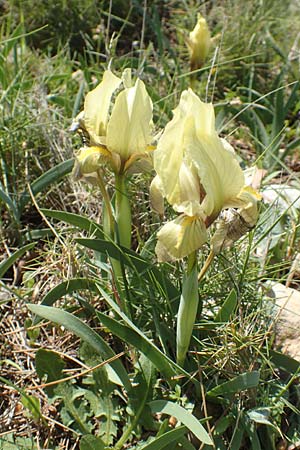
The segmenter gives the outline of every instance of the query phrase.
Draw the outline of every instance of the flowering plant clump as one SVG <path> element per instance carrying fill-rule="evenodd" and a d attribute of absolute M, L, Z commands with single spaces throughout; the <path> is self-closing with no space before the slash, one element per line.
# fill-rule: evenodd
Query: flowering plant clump
<path fill-rule="evenodd" d="M 121 79 L 108 70 L 104 73 L 102 82 L 85 97 L 84 109 L 76 118 L 75 125 L 85 136 L 88 142 L 77 152 L 75 171 L 78 176 L 83 176 L 99 186 L 103 195 L 103 226 L 108 238 L 125 247 L 130 248 L 132 223 L 130 202 L 126 182 L 128 175 L 141 160 L 152 160 L 156 175 L 150 186 L 151 201 L 155 209 L 162 213 L 165 198 L 179 216 L 164 224 L 157 234 L 156 254 L 160 262 L 188 258 L 187 271 L 183 279 L 182 291 L 177 320 L 177 362 L 183 366 L 199 304 L 197 262 L 196 253 L 209 239 L 209 229 L 222 212 L 222 218 L 211 241 L 211 253 L 199 276 L 203 275 L 215 255 L 254 226 L 258 215 L 257 204 L 258 194 L 245 184 L 245 177 L 232 147 L 226 140 L 219 137 L 216 131 L 213 105 L 202 102 L 191 89 L 185 90 L 171 120 L 160 137 L 156 149 L 151 145 L 152 111 L 152 102 L 142 81 L 138 79 L 132 83 L 130 70 L 124 70 Z M 201 46 L 192 53 L 198 59 L 204 55 L 204 47 L 208 50 L 209 33 L 205 20 L 198 16 L 198 23 L 191 35 L 191 42 L 202 41 Z M 103 167 L 110 169 L 114 175 L 115 187 L 114 199 L 110 197 L 103 181 Z M 115 280 L 121 280 L 123 271 L 119 260 L 111 259 Z M 202 45 L 205 40 L 207 45 Z"/>

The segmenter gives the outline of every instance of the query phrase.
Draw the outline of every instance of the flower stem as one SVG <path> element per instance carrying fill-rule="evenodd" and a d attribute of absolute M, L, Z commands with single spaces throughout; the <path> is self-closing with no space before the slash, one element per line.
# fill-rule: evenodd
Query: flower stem
<path fill-rule="evenodd" d="M 111 205 L 111 200 L 109 196 L 105 186 L 101 169 L 100 168 L 97 172 L 98 178 L 98 183 L 103 199 L 103 216 L 104 218 L 103 223 L 104 231 L 108 234 L 110 238 L 114 238 L 114 220 L 113 213 Z"/>
<path fill-rule="evenodd" d="M 189 346 L 196 317 L 199 302 L 198 285 L 198 277 L 196 259 L 196 252 L 194 252 L 188 256 L 188 262 L 187 271 L 184 277 L 182 290 L 179 307 L 177 321 L 177 364 L 183 366 Z"/>
<path fill-rule="evenodd" d="M 115 201 L 115 211 L 117 230 L 117 234 L 116 239 L 119 244 L 127 248 L 131 248 L 131 209 L 127 191 L 126 180 L 126 176 L 123 174 L 116 174 L 115 179 L 116 198 Z"/>

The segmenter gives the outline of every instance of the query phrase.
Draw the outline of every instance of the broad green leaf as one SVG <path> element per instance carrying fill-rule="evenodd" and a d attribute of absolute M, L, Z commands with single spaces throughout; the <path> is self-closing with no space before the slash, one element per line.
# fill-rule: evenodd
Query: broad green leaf
<path fill-rule="evenodd" d="M 210 437 L 207 432 L 198 419 L 185 409 L 179 405 L 175 403 L 169 401 L 161 400 L 156 400 L 148 403 L 153 413 L 157 413 L 166 414 L 174 417 L 183 424 L 202 442 L 209 445 L 214 445 Z"/>
<path fill-rule="evenodd" d="M 280 434 L 280 430 L 270 421 L 271 417 L 272 411 L 271 413 L 271 408 L 261 407 L 260 408 L 256 408 L 248 411 L 246 413 L 250 419 L 251 420 L 256 423 L 261 424 L 267 425 L 273 428 L 276 432 Z"/>
<path fill-rule="evenodd" d="M 51 307 L 38 305 L 29 304 L 28 307 L 32 312 L 46 319 L 62 325 L 69 330 L 74 332 L 79 337 L 90 345 L 104 359 L 114 358 L 115 354 L 113 351 L 100 335 L 98 334 L 90 327 L 75 316 L 62 310 Z M 131 385 L 127 373 L 121 362 L 117 359 L 109 364 L 122 382 L 126 390 L 131 390 Z"/>
<path fill-rule="evenodd" d="M 42 191 L 49 186 L 54 183 L 58 181 L 63 177 L 71 172 L 73 168 L 74 163 L 74 159 L 70 159 L 65 161 L 64 161 L 53 167 L 43 174 L 38 178 L 30 185 L 33 195 L 35 195 Z M 30 194 L 26 190 L 22 195 L 20 199 L 19 206 L 19 210 L 22 211 L 28 202 L 31 198 Z"/>
<path fill-rule="evenodd" d="M 0 278 L 2 278 L 9 268 L 22 256 L 29 250 L 34 247 L 37 243 L 29 243 L 23 247 L 18 250 L 9 257 L 0 263 Z"/>
<path fill-rule="evenodd" d="M 217 314 L 214 320 L 214 322 L 228 322 L 234 311 L 236 307 L 237 303 L 237 296 L 236 292 L 233 288 L 227 297 L 221 308 Z"/>
<path fill-rule="evenodd" d="M 160 436 L 149 443 L 142 447 L 142 450 L 160 450 L 164 448 L 175 441 L 178 442 L 178 441 L 186 432 L 187 431 L 185 426 L 181 426 L 169 431 Z"/>
<path fill-rule="evenodd" d="M 86 217 L 82 216 L 78 214 L 71 213 L 57 210 L 41 209 L 42 213 L 49 217 L 59 220 L 79 228 L 79 229 L 84 230 L 92 234 L 93 234 L 99 238 L 104 238 L 104 234 L 101 227 L 96 223 Z"/>
<path fill-rule="evenodd" d="M 79 449 L 82 450 L 103 450 L 105 449 L 105 445 L 101 438 L 90 434 L 88 435 L 86 435 L 81 438 L 80 443 Z"/>
<path fill-rule="evenodd" d="M 97 287 L 100 293 L 108 304 L 115 312 L 117 315 L 123 319 L 126 325 L 123 331 L 126 335 L 127 339 L 133 339 L 136 345 L 139 345 L 138 349 L 145 354 L 146 357 L 150 357 L 149 356 L 148 352 L 150 347 L 152 350 L 151 354 L 157 362 L 160 361 L 168 372 L 172 375 L 180 373 L 185 375 L 190 381 L 199 387 L 199 384 L 195 377 L 191 377 L 189 373 L 179 366 L 166 355 L 161 352 L 153 343 L 150 339 L 146 337 L 140 329 L 127 317 L 116 303 L 105 291 L 98 283 Z M 133 330 L 136 334 L 127 333 L 127 329 Z M 116 329 L 116 324 L 111 322 L 109 323 Z M 108 316 L 105 316 L 104 319 L 108 323 Z M 138 334 L 142 339 L 135 339 Z M 153 364 L 157 367 L 154 361 L 152 360 Z M 157 368 L 160 370 L 162 366 Z M 118 327 L 120 324 L 118 321 Z M 163 363 L 163 359 L 165 360 Z M 117 336 L 117 329 L 116 334 Z"/>
<path fill-rule="evenodd" d="M 293 374 L 300 370 L 300 362 L 297 361 L 291 357 L 280 352 L 274 350 L 270 350 L 270 354 L 272 365 L 273 363 L 276 367 L 277 368 L 286 371 L 291 374 Z"/>
<path fill-rule="evenodd" d="M 260 371 L 253 371 L 251 372 L 247 372 L 243 373 L 232 379 L 215 387 L 206 393 L 208 397 L 227 396 L 230 394 L 234 394 L 245 390 L 257 387 L 259 382 L 260 375 Z"/>

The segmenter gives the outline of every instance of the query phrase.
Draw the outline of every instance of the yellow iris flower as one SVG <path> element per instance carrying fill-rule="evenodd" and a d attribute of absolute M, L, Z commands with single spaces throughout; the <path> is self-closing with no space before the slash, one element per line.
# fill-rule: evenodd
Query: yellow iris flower
<path fill-rule="evenodd" d="M 206 20 L 199 13 L 197 17 L 197 23 L 194 29 L 190 32 L 189 37 L 186 41 L 190 55 L 190 63 L 192 71 L 198 69 L 202 67 L 205 60 L 208 55 L 211 44 L 211 38 L 210 31 L 207 24 Z"/>
<path fill-rule="evenodd" d="M 124 174 L 140 157 L 147 157 L 148 152 L 153 149 L 149 145 L 151 141 L 152 108 L 152 102 L 142 81 L 138 78 L 134 85 L 131 84 L 131 75 L 129 70 L 124 70 L 122 78 L 115 76 L 110 70 L 104 72 L 102 81 L 98 86 L 87 94 L 84 103 L 84 109 L 77 117 L 78 126 L 88 138 L 88 144 L 81 148 L 77 155 L 77 170 L 81 176 L 95 172 L 105 162 L 109 164 L 112 171 L 117 174 Z M 111 108 L 113 96 L 123 83 L 124 89 L 116 95 L 114 103 Z"/>
<path fill-rule="evenodd" d="M 156 251 L 159 260 L 179 259 L 187 256 L 201 247 L 207 241 L 207 229 L 216 219 L 224 208 L 237 208 L 244 213 L 246 222 L 251 215 L 251 221 L 255 223 L 256 215 L 254 208 L 255 197 L 245 186 L 244 174 L 229 143 L 219 137 L 215 129 L 215 118 L 213 105 L 202 102 L 190 88 L 182 93 L 178 107 L 174 111 L 173 119 L 168 123 L 159 141 L 153 156 L 154 167 L 157 174 L 152 183 L 150 191 L 154 208 L 162 213 L 162 195 L 170 203 L 176 212 L 181 213 L 176 219 L 164 225 L 158 233 L 158 240 Z"/>

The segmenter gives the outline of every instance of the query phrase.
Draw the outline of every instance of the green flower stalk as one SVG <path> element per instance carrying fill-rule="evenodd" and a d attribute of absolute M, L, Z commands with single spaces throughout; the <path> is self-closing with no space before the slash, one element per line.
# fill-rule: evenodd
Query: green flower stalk
<path fill-rule="evenodd" d="M 197 312 L 199 302 L 198 283 L 198 276 L 196 258 L 196 252 L 190 255 L 188 259 L 188 265 L 187 272 L 184 277 L 178 312 L 177 323 L 177 347 L 176 351 L 177 363 L 183 367 L 186 355 L 188 350 Z"/>
<path fill-rule="evenodd" d="M 188 269 L 184 280 L 177 322 L 177 353 L 178 363 L 183 364 L 194 325 L 198 303 L 198 290 L 196 252 L 208 239 L 208 230 L 224 209 L 237 208 L 240 216 L 251 227 L 255 224 L 257 217 L 257 193 L 245 184 L 244 174 L 238 163 L 234 150 L 229 143 L 219 137 L 215 129 L 215 119 L 213 105 L 204 103 L 190 89 L 183 92 L 178 106 L 174 111 L 174 117 L 167 125 L 164 132 L 160 138 L 153 159 L 157 175 L 152 182 L 150 192 L 153 207 L 162 213 L 164 197 L 179 215 L 173 220 L 168 222 L 158 231 L 157 238 L 156 253 L 159 261 L 168 261 L 188 257 Z M 231 224 L 225 224 L 215 236 L 212 245 L 212 251 L 205 265 L 205 269 L 200 272 L 202 277 L 212 260 L 214 254 L 219 252 L 222 246 L 226 245 L 232 234 L 229 230 Z"/>
<path fill-rule="evenodd" d="M 132 226 L 130 202 L 128 197 L 127 188 L 127 181 L 125 175 L 116 175 L 115 180 L 115 187 L 116 191 L 115 202 L 115 210 L 117 229 L 117 242 L 121 245 L 127 248 L 131 248 L 131 230 Z"/>

